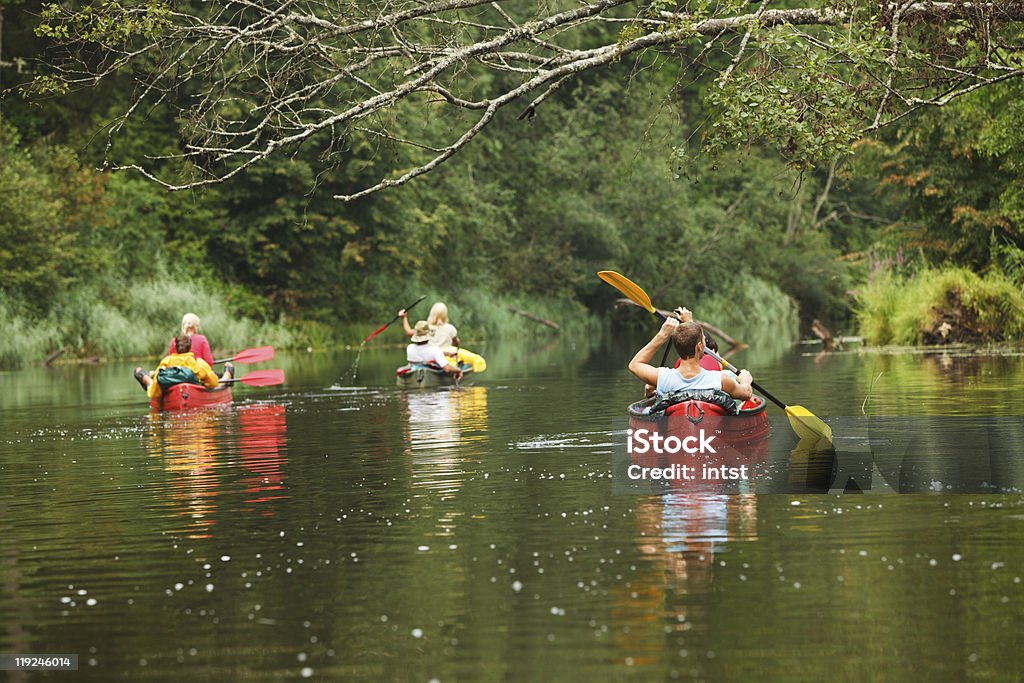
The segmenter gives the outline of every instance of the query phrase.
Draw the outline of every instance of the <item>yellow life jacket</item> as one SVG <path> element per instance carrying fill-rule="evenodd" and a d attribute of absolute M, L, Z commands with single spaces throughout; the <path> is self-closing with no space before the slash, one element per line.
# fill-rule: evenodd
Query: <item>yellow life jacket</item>
<path fill-rule="evenodd" d="M 456 361 L 459 365 L 469 365 L 472 369 L 474 373 L 480 373 L 486 370 L 487 366 L 486 361 L 483 357 L 464 348 L 458 348 L 450 346 L 443 349 L 446 356 L 455 357 Z"/>

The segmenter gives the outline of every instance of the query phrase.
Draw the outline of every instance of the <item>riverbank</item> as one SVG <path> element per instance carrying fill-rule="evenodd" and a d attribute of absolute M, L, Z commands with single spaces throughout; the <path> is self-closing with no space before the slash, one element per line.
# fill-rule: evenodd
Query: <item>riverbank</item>
<path fill-rule="evenodd" d="M 196 312 L 202 319 L 202 330 L 210 338 L 216 355 L 256 345 L 272 345 L 281 350 L 308 350 L 358 346 L 365 336 L 393 317 L 404 303 L 378 307 L 377 318 L 358 322 L 333 322 L 264 315 L 254 297 L 217 284 L 165 274 L 141 282 L 121 283 L 115 287 L 83 286 L 66 294 L 54 308 L 42 314 L 0 292 L 0 371 L 47 363 L 95 363 L 109 360 L 150 359 L 163 353 L 184 312 Z M 412 320 L 426 317 L 433 301 L 446 301 L 451 318 L 462 331 L 464 343 L 496 338 L 573 337 L 598 333 L 607 327 L 606 321 L 576 302 L 503 296 L 485 291 L 464 291 L 453 297 L 426 290 L 427 299 L 409 314 Z M 404 343 L 400 320 L 373 343 Z"/>
<path fill-rule="evenodd" d="M 884 273 L 868 282 L 858 294 L 858 323 L 860 333 L 869 344 L 903 346 L 993 343 L 1020 341 L 1024 336 L 1024 295 L 1019 287 L 999 271 L 991 271 L 982 276 L 963 268 L 928 268 L 906 276 Z"/>

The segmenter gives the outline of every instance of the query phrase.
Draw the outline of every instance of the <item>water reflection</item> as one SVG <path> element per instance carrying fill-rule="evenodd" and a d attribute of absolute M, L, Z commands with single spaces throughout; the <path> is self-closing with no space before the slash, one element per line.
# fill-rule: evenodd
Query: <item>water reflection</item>
<path fill-rule="evenodd" d="M 214 516 L 220 479 L 216 470 L 216 458 L 219 448 L 219 433 L 225 420 L 230 415 L 229 410 L 205 409 L 178 413 L 150 413 L 151 428 L 146 444 L 149 455 L 160 458 L 164 468 L 172 477 L 168 482 L 170 502 L 183 527 L 173 530 L 195 539 L 212 537 L 212 528 L 216 522 Z"/>
<path fill-rule="evenodd" d="M 644 569 L 640 587 L 627 592 L 617 591 L 616 618 L 632 625 L 625 633 L 628 642 L 619 643 L 622 651 L 630 653 L 633 665 L 653 664 L 665 658 L 667 634 L 679 632 L 694 636 L 705 633 L 709 628 L 711 604 L 716 572 L 716 559 L 730 543 L 757 540 L 758 500 L 754 494 L 732 495 L 705 491 L 693 493 L 672 492 L 661 496 L 648 498 L 637 505 L 635 517 L 637 551 L 650 562 Z"/>
<path fill-rule="evenodd" d="M 0 611 L 8 617 L 0 634 L 7 652 L 79 652 L 84 680 L 169 679 L 286 679 L 345 680 L 591 679 L 596 680 L 852 680 L 878 670 L 902 678 L 1007 680 L 1024 668 L 1015 630 L 1024 589 L 1024 515 L 1020 496 L 751 496 L 736 483 L 704 481 L 699 489 L 669 488 L 663 494 L 610 492 L 607 458 L 637 389 L 622 367 L 635 348 L 587 361 L 553 354 L 459 393 L 400 394 L 393 389 L 393 351 L 364 352 L 359 377 L 373 388 L 322 389 L 351 366 L 352 356 L 305 354 L 290 359 L 288 408 L 243 404 L 211 417 L 144 418 L 140 394 L 123 367 L 100 386 L 105 369 L 67 369 L 97 385 L 91 393 L 49 395 L 50 384 L 20 388 L 5 415 L 4 451 L 0 460 Z M 972 409 L 1020 384 L 1021 359 L 966 361 L 834 354 L 819 376 L 811 358 L 793 354 L 763 370 L 765 386 L 823 416 L 858 415 L 866 389 L 883 368 L 874 396 L 908 410 L 958 398 Z M 812 451 L 771 453 L 766 463 L 747 463 L 768 492 L 829 490 L 831 481 L 859 481 L 876 467 L 868 438 L 851 445 L 850 431 L 836 424 L 844 477 L 831 477 L 832 458 Z M 943 471 L 912 469 L 899 450 L 892 463 L 901 488 L 951 480 Z M 976 462 L 980 431 L 963 441 L 966 462 Z M 950 428 L 946 423 L 918 443 L 928 453 Z M 772 439 L 795 438 L 779 410 Z M 985 460 L 994 478 L 1020 460 Z M 216 538 L 185 543 L 171 528 Z M 895 423 L 889 441 L 897 447 L 906 437 Z M 1005 442 L 1018 444 L 1024 433 L 1006 431 Z"/>
<path fill-rule="evenodd" d="M 244 501 L 248 506 L 245 511 L 257 511 L 265 517 L 275 514 L 271 503 L 287 498 L 285 483 L 287 476 L 284 470 L 287 460 L 287 453 L 285 449 L 286 421 L 286 409 L 285 405 L 260 404 L 240 407 L 238 413 L 239 450 L 242 468 L 248 473 L 241 481 L 246 497 Z"/>
<path fill-rule="evenodd" d="M 239 407 L 236 413 L 230 406 L 174 413 L 150 413 L 149 430 L 145 444 L 148 455 L 159 459 L 164 471 L 171 476 L 165 481 L 169 507 L 182 526 L 171 530 L 192 539 L 213 538 L 218 513 L 218 499 L 227 493 L 240 493 L 243 498 L 238 510 L 268 516 L 273 514 L 272 503 L 287 498 L 285 491 L 287 452 L 285 447 L 286 429 L 286 409 L 284 405 L 261 404 Z"/>
<path fill-rule="evenodd" d="M 442 493 L 442 498 L 450 497 L 460 489 L 468 474 L 467 465 L 473 461 L 481 443 L 486 439 L 488 427 L 487 387 L 468 387 L 456 390 L 404 392 L 399 400 L 405 417 L 405 455 L 411 458 L 412 485 L 436 490 Z"/>
<path fill-rule="evenodd" d="M 1021 357 L 1016 355 L 977 355 L 971 350 L 945 351 L 897 355 L 885 353 L 874 355 L 869 363 L 864 363 L 860 380 L 862 385 L 862 413 L 870 415 L 1018 415 L 1022 412 L 1016 396 L 1017 383 L 1010 379 L 1020 376 L 1022 364 Z"/>

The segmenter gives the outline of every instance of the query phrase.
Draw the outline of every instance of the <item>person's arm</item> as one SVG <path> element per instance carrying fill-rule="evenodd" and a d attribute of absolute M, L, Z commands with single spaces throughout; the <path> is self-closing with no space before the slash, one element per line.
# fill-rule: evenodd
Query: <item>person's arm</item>
<path fill-rule="evenodd" d="M 722 389 L 735 399 L 746 400 L 752 398 L 752 375 L 745 369 L 739 371 L 739 373 L 735 380 L 726 372 L 722 372 Z"/>
<path fill-rule="evenodd" d="M 447 374 L 452 374 L 456 376 L 456 379 L 460 379 L 463 374 L 458 365 L 450 362 L 445 356 L 440 347 L 431 347 L 434 353 L 434 360 L 442 369 Z"/>
<path fill-rule="evenodd" d="M 457 348 L 462 347 L 459 339 L 458 332 L 457 328 L 452 324 L 452 344 Z"/>
<path fill-rule="evenodd" d="M 401 309 L 398 313 L 398 316 L 402 319 L 405 335 L 411 337 L 414 335 L 414 330 L 409 324 L 407 318 L 407 312 L 405 309 Z"/>
<path fill-rule="evenodd" d="M 650 385 L 657 386 L 658 382 L 658 369 L 649 363 L 662 344 L 669 340 L 674 329 L 680 324 L 676 318 L 667 318 L 658 332 L 652 340 L 641 349 L 637 353 L 629 363 L 628 368 L 630 372 L 639 379 Z"/>

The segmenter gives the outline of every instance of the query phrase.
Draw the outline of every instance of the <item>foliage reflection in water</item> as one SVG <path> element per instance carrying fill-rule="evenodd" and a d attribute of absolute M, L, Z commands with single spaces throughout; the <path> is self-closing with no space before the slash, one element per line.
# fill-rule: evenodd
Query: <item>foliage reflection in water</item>
<path fill-rule="evenodd" d="M 364 350 L 357 386 L 347 383 L 352 353 L 282 357 L 289 383 L 271 391 L 238 391 L 236 405 L 206 414 L 150 416 L 128 367 L 58 369 L 75 391 L 50 396 L 57 381 L 34 370 L 4 378 L 16 384 L 5 404 L 0 494 L 0 652 L 78 652 L 83 660 L 78 679 L 233 680 L 308 676 L 318 680 L 642 680 L 680 678 L 722 680 L 1006 679 L 1024 666 L 1014 626 L 1024 615 L 1024 509 L 1019 495 L 819 495 L 813 453 L 751 464 L 797 494 L 762 495 L 727 487 L 616 494 L 610 476 L 615 427 L 639 389 L 623 370 L 632 343 L 610 341 L 589 349 L 568 344 L 531 360 L 527 349 L 495 349 L 487 354 L 501 359 L 471 388 L 405 394 L 391 386 L 399 349 Z M 751 365 L 764 385 L 822 415 L 857 415 L 869 390 L 869 406 L 941 405 L 951 395 L 988 400 L 1009 411 L 1005 386 L 1024 380 L 1019 356 L 927 361 L 916 355 L 840 354 L 817 360 L 796 350 Z M 962 444 L 963 460 L 971 462 L 973 444 Z"/>

